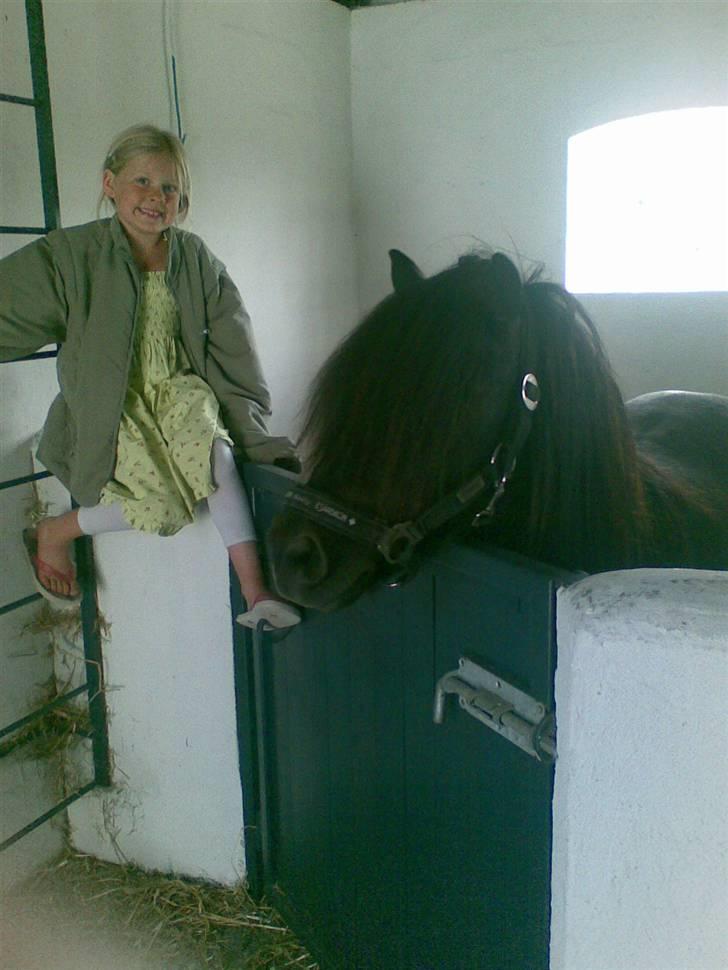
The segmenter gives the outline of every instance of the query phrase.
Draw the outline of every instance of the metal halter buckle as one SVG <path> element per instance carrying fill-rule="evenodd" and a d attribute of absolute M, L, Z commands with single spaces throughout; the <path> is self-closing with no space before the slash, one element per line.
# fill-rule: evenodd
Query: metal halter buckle
<path fill-rule="evenodd" d="M 382 536 L 377 544 L 377 548 L 386 561 L 393 565 L 399 565 L 408 561 L 415 547 L 424 537 L 422 532 L 411 522 L 404 522 L 393 526 Z"/>
<path fill-rule="evenodd" d="M 517 459 L 514 455 L 503 469 L 498 468 L 498 461 L 507 451 L 502 442 L 496 446 L 489 463 L 493 473 L 494 489 L 486 507 L 476 513 L 471 523 L 471 527 L 477 528 L 482 526 L 493 516 L 496 504 L 504 492 L 506 485 L 516 466 Z"/>

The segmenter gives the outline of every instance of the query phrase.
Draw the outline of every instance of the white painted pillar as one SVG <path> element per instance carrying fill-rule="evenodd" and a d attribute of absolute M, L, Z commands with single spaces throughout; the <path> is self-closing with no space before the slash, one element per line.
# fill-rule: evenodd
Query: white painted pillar
<path fill-rule="evenodd" d="M 127 860 L 148 869 L 185 874 L 231 885 L 244 875 L 242 792 L 239 779 L 233 670 L 233 655 L 227 555 L 207 512 L 173 538 L 147 536 L 132 532 L 97 537 L 95 542 L 99 582 L 99 607 L 111 626 L 111 639 L 104 647 L 110 739 L 115 788 L 91 793 L 68 810 L 74 847 L 104 859 L 120 861 L 117 848 Z"/>
<path fill-rule="evenodd" d="M 560 592 L 558 600 L 559 656 L 556 689 L 559 758 L 556 767 L 552 891 L 551 970 L 726 970 L 728 958 L 728 572 L 646 569 L 596 575 Z"/>

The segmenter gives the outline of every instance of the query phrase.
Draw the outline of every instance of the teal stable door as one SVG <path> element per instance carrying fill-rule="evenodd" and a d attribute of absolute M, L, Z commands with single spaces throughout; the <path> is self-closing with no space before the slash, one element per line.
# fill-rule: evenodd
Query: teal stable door
<path fill-rule="evenodd" d="M 548 970 L 550 897 L 553 675 L 555 666 L 554 591 L 572 578 L 538 564 L 483 548 L 451 544 L 402 588 L 377 588 L 346 609 L 330 615 L 312 613 L 282 640 L 237 629 L 236 660 L 241 759 L 249 872 L 253 886 L 267 893 L 325 970 Z M 261 535 L 280 504 L 280 480 L 272 469 L 252 468 L 248 476 Z M 488 726 L 496 720 L 505 734 Z"/>

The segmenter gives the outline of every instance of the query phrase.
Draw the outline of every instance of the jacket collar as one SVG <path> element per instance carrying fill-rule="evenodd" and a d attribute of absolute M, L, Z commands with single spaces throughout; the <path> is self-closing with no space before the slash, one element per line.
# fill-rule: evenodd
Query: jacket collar
<path fill-rule="evenodd" d="M 174 226 L 170 226 L 165 232 L 168 244 L 167 275 L 172 278 L 176 277 L 179 266 L 180 252 L 180 237 L 181 231 Z M 110 219 L 110 230 L 113 242 L 120 250 L 123 256 L 132 266 L 136 266 L 127 237 L 116 213 Z"/>
<path fill-rule="evenodd" d="M 133 263 L 133 258 L 127 237 L 116 214 L 109 218 L 110 231 L 114 246 L 119 248 L 122 254 L 127 261 Z"/>
<path fill-rule="evenodd" d="M 168 244 L 168 253 L 167 274 L 172 280 L 176 277 L 179 266 L 180 256 L 181 231 L 174 226 L 170 226 L 165 232 Z"/>

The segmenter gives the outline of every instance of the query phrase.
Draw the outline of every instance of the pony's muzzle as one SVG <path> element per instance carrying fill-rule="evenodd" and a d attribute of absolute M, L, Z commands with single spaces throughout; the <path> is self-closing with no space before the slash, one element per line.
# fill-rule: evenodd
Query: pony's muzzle
<path fill-rule="evenodd" d="M 276 581 L 281 593 L 288 595 L 318 586 L 328 576 L 329 560 L 321 540 L 314 529 L 305 527 L 282 539 L 278 538 L 275 544 L 274 569 Z"/>

